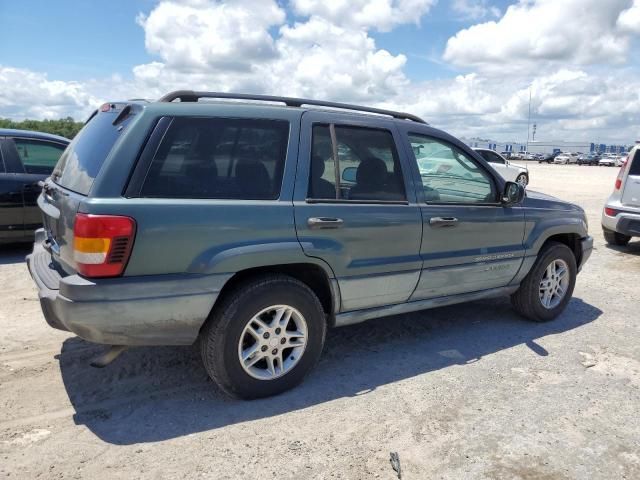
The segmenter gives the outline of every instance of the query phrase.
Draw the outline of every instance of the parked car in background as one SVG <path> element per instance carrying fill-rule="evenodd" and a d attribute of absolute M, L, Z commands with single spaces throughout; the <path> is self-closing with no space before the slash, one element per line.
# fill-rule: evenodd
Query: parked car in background
<path fill-rule="evenodd" d="M 547 154 L 543 155 L 542 157 L 538 159 L 538 163 L 553 163 L 554 159 L 563 152 L 553 152 L 555 153 Z"/>
<path fill-rule="evenodd" d="M 297 385 L 319 361 L 328 328 L 445 305 L 511 294 L 513 308 L 529 321 L 546 322 L 558 317 L 570 301 L 578 273 L 594 248 L 583 208 L 506 181 L 467 145 L 410 114 L 314 100 L 209 92 L 177 91 L 155 102 L 109 102 L 95 112 L 62 156 L 39 199 L 44 221 L 26 263 L 39 291 L 44 317 L 52 327 L 73 332 L 86 340 L 115 347 L 95 363 L 104 366 L 128 345 L 198 345 L 206 372 L 229 395 L 252 399 L 277 394 Z M 233 99 L 251 102 L 203 102 L 199 99 Z"/>
<path fill-rule="evenodd" d="M 573 164 L 577 163 L 578 155 L 579 154 L 569 152 L 565 152 L 558 155 L 554 158 L 553 163 L 556 164 Z"/>
<path fill-rule="evenodd" d="M 515 164 L 506 159 L 501 155 L 491 149 L 476 148 L 474 150 L 480 154 L 489 164 L 494 169 L 506 180 L 516 182 L 526 187 L 529 181 L 529 173 L 527 167 Z"/>
<path fill-rule="evenodd" d="M 580 165 L 590 165 L 588 166 L 598 165 L 598 163 L 601 157 L 598 155 L 594 153 L 591 153 L 587 154 L 583 154 L 577 157 L 577 164 Z"/>
<path fill-rule="evenodd" d="M 512 159 L 527 160 L 533 160 L 534 158 L 533 154 L 530 153 L 526 151 L 523 151 L 519 152 L 512 152 L 511 157 Z"/>
<path fill-rule="evenodd" d="M 37 184 L 50 175 L 59 158 L 69 143 L 67 138 L 45 133 L 24 130 L 0 129 L 0 243 L 33 242 L 33 232 L 42 226 L 42 214 L 37 205 L 37 200 L 42 188 Z"/>
<path fill-rule="evenodd" d="M 626 245 L 632 237 L 640 237 L 640 146 L 635 146 L 630 152 L 616 179 L 613 192 L 607 200 L 602 216 L 602 226 L 605 239 L 609 244 L 620 246 Z"/>
<path fill-rule="evenodd" d="M 598 164 L 601 166 L 615 166 L 619 167 L 622 166 L 627 157 L 627 154 L 621 154 L 607 153 L 600 159 Z"/>

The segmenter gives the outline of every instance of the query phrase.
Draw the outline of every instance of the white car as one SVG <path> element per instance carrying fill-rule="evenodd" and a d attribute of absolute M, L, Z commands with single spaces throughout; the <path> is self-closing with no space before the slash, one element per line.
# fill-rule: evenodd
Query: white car
<path fill-rule="evenodd" d="M 529 173 L 527 167 L 512 163 L 501 155 L 494 151 L 489 149 L 474 148 L 489 164 L 497 172 L 506 180 L 516 182 L 526 187 L 529 182 Z"/>
<path fill-rule="evenodd" d="M 579 155 L 576 153 L 565 152 L 567 153 L 561 153 L 560 155 L 556 156 L 554 160 L 554 164 L 576 164 Z"/>
<path fill-rule="evenodd" d="M 606 202 L 601 221 L 604 235 L 606 242 L 612 245 L 623 246 L 627 244 L 631 238 L 640 236 L 640 146 L 635 146 L 629 153 L 626 161 L 621 169 L 615 182 L 614 191 Z"/>
<path fill-rule="evenodd" d="M 599 162 L 599 166 L 622 166 L 627 158 L 627 154 L 605 154 Z"/>

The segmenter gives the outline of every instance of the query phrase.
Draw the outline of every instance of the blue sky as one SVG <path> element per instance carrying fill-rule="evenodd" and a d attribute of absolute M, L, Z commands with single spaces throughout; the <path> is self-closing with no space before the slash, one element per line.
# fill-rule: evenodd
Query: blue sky
<path fill-rule="evenodd" d="M 545 137 L 629 141 L 639 135 L 640 97 L 633 57 L 637 58 L 640 33 L 640 0 L 376 0 L 376 4 L 366 0 L 204 0 L 18 1 L 0 0 L 0 117 L 22 118 L 70 116 L 80 117 L 104 99 L 135 97 L 153 98 L 172 88 L 196 88 L 293 95 L 365 103 L 409 110 L 458 135 L 474 135 L 501 140 L 518 140 L 522 135 L 528 104 L 528 90 L 533 89 L 533 113 L 539 124 L 539 134 Z"/>

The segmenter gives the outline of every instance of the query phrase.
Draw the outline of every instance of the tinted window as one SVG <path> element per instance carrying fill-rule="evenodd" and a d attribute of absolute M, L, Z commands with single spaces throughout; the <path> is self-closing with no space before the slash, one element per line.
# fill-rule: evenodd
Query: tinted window
<path fill-rule="evenodd" d="M 486 151 L 481 151 L 481 153 L 485 159 L 486 160 L 491 163 L 501 164 L 505 164 L 505 162 L 503 158 L 492 152 Z"/>
<path fill-rule="evenodd" d="M 244 199 L 277 199 L 280 193 L 290 125 L 286 121 L 210 118 L 175 118 L 165 135 L 153 159 L 140 194 L 146 197 Z"/>
<path fill-rule="evenodd" d="M 637 149 L 633 157 L 633 160 L 630 166 L 629 173 L 628 172 L 629 175 L 640 176 L 640 149 Z M 630 159 L 627 161 L 631 161 L 631 157 Z"/>
<path fill-rule="evenodd" d="M 432 138 L 412 133 L 409 138 L 420 173 L 427 201 L 446 203 L 480 203 L 495 202 L 496 198 L 491 178 L 469 157 L 456 147 Z"/>
<path fill-rule="evenodd" d="M 313 129 L 311 160 L 311 171 L 309 187 L 309 198 L 324 199 L 388 201 L 402 201 L 406 199 L 403 179 L 398 156 L 392 134 L 386 130 L 353 127 L 335 126 L 337 159 L 333 159 L 333 148 L 329 125 L 316 125 Z"/>
<path fill-rule="evenodd" d="M 88 194 L 91 187 L 106 158 L 129 121 L 130 117 L 114 126 L 113 122 L 117 117 L 119 109 L 112 112 L 101 112 L 96 115 L 85 125 L 62 155 L 52 174 L 54 181 L 64 187 L 84 195 Z"/>
<path fill-rule="evenodd" d="M 66 145 L 46 141 L 18 138 L 14 138 L 14 143 L 18 152 L 19 157 L 22 162 L 26 173 L 43 174 L 50 174 L 66 147 Z"/>

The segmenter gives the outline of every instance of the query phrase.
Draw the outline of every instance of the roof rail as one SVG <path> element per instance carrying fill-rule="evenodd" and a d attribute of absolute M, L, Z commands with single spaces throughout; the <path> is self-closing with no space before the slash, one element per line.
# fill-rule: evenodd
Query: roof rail
<path fill-rule="evenodd" d="M 265 95 L 216 92 L 208 92 L 200 91 L 180 90 L 171 92 L 165 95 L 158 100 L 160 102 L 172 102 L 179 99 L 182 102 L 196 102 L 201 98 L 233 99 L 240 100 L 248 100 L 283 103 L 290 107 L 300 107 L 304 105 L 317 106 L 378 114 L 389 116 L 399 119 L 410 120 L 419 123 L 428 124 L 422 119 L 412 114 L 383 109 L 375 108 L 343 103 L 321 101 L 317 100 L 298 98 Z"/>

